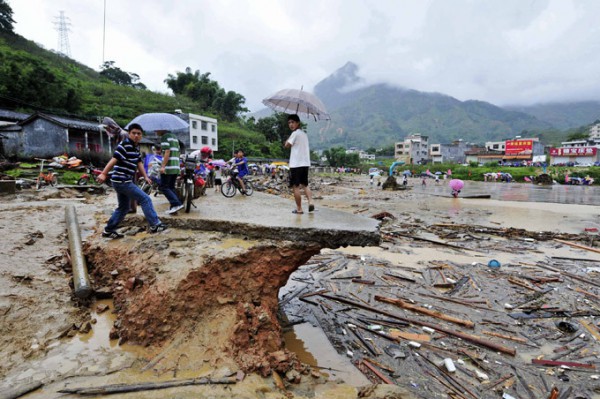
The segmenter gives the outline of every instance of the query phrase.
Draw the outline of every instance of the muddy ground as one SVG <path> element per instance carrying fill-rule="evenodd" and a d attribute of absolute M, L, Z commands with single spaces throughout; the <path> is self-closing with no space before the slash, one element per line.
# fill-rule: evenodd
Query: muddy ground
<path fill-rule="evenodd" d="M 513 202 L 441 197 L 434 187 L 388 192 L 369 187 L 366 176 L 324 180 L 315 192 L 317 206 L 370 216 L 388 212 L 381 230 L 387 235 L 379 248 L 341 249 L 329 252 L 310 244 L 253 239 L 219 232 L 191 233 L 174 229 L 154 237 L 131 226 L 128 238 L 116 244 L 98 238 L 98 229 L 114 206 L 114 197 L 83 194 L 67 190 L 18 193 L 17 197 L 0 197 L 0 271 L 0 345 L 2 389 L 40 382 L 45 386 L 26 397 L 76 397 L 57 393 L 60 388 L 202 377 L 231 378 L 236 384 L 186 387 L 167 391 L 179 397 L 197 397 L 201 394 L 217 397 L 320 397 L 324 398 L 377 397 L 401 397 L 423 397 L 408 384 L 409 393 L 380 386 L 376 392 L 342 383 L 319 369 L 303 365 L 293 354 L 285 351 L 276 315 L 278 290 L 300 264 L 315 265 L 332 257 L 363 261 L 361 276 L 370 279 L 383 268 L 394 273 L 403 268 L 429 268 L 434 261 L 449 264 L 448 278 L 460 279 L 460 266 L 483 267 L 491 257 L 504 265 L 547 261 L 547 256 L 600 259 L 599 254 L 528 236 L 526 232 L 548 232 L 584 244 L 593 244 L 594 237 L 581 236 L 585 227 L 598 223 L 598 207 L 592 206 Z M 114 297 L 113 301 L 99 303 L 75 301 L 71 294 L 64 212 L 65 203 L 75 204 L 86 244 L 85 248 L 95 286 L 104 287 L 105 295 Z M 397 233 L 440 241 L 441 232 L 434 229 L 435 224 L 525 229 L 512 236 L 490 239 L 470 239 L 462 235 L 454 242 L 479 251 L 472 252 L 400 237 Z M 247 261 L 265 265 L 259 284 L 240 284 L 256 276 L 240 275 L 240 270 Z M 146 391 L 121 397 L 165 397 L 164 391 Z M 313 285 L 307 291 L 324 288 L 340 292 L 342 287 Z M 212 248 L 208 256 L 199 256 L 197 248 Z M 221 199 L 211 192 L 203 201 Z M 189 264 L 197 263 L 197 271 L 189 273 Z M 440 384 L 438 393 L 443 394 L 450 389 Z M 411 296 L 411 286 L 406 286 L 403 296 Z M 583 394 L 589 396 L 593 389 L 591 382 Z M 587 349 L 595 355 L 597 349 L 591 345 Z M 596 288 L 584 285 L 588 293 Z M 483 234 L 473 231 L 471 237 Z"/>

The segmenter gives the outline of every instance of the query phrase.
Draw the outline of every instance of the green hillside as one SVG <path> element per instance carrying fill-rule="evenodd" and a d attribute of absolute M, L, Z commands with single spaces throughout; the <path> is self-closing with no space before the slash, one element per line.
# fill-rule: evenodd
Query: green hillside
<path fill-rule="evenodd" d="M 0 107 L 24 113 L 37 111 L 87 120 L 96 121 L 105 116 L 113 117 L 122 127 L 139 114 L 151 112 L 172 112 L 176 109 L 180 109 L 185 113 L 194 113 L 217 118 L 219 122 L 219 133 L 220 148 L 227 150 L 216 156 L 228 157 L 233 143 L 237 146 L 246 148 L 248 153 L 254 156 L 280 156 L 284 153 L 266 139 L 265 135 L 257 131 L 254 125 L 237 118 L 232 122 L 227 122 L 218 114 L 184 95 L 169 95 L 116 84 L 103 76 L 99 72 L 65 56 L 43 49 L 33 42 L 15 34 L 0 32 Z"/>
<path fill-rule="evenodd" d="M 546 122 L 551 123 L 556 129 L 570 129 L 591 124 L 596 121 L 600 120 L 600 101 L 583 101 L 579 102 L 559 103 L 538 104 L 530 106 L 516 106 L 504 107 L 507 109 L 526 113 Z"/>

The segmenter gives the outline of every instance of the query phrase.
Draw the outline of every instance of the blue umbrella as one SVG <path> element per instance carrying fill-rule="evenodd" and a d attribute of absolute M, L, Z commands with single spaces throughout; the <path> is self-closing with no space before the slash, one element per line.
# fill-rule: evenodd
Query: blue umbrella
<path fill-rule="evenodd" d="M 188 129 L 189 125 L 187 122 L 175 115 L 167 113 L 145 113 L 136 117 L 126 125 L 125 129 L 128 129 L 131 124 L 136 123 L 142 126 L 145 131 L 152 131 L 165 130 L 170 131 Z"/>

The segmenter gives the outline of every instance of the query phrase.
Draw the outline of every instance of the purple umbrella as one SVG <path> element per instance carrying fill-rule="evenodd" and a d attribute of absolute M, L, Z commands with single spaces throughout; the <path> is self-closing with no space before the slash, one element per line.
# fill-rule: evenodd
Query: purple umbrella
<path fill-rule="evenodd" d="M 217 160 L 212 160 L 212 164 L 216 166 L 224 167 L 225 166 L 229 166 L 227 162 L 222 159 L 215 159 Z"/>
<path fill-rule="evenodd" d="M 455 198 L 458 197 L 458 194 L 464 186 L 464 182 L 462 180 L 458 179 L 453 179 L 449 181 L 449 186 L 452 190 L 452 194 Z"/>

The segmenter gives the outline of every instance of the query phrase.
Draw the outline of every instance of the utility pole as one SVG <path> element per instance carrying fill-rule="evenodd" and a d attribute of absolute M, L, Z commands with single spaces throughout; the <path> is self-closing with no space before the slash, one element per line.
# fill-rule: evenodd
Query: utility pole
<path fill-rule="evenodd" d="M 105 40 L 106 20 L 106 0 L 104 0 L 104 4 L 103 21 L 103 34 L 102 53 L 102 65 L 104 65 L 105 59 Z"/>
<path fill-rule="evenodd" d="M 65 16 L 64 11 L 60 11 L 60 15 L 55 18 L 54 24 L 56 27 L 55 29 L 59 32 L 58 49 L 59 53 L 70 58 L 71 56 L 70 46 L 68 37 L 68 33 L 70 29 L 71 24 L 69 18 Z"/>

